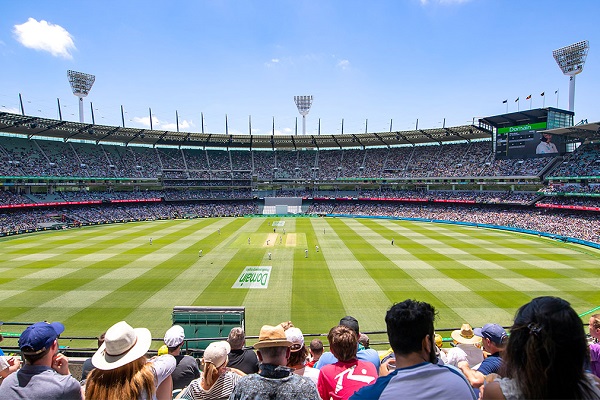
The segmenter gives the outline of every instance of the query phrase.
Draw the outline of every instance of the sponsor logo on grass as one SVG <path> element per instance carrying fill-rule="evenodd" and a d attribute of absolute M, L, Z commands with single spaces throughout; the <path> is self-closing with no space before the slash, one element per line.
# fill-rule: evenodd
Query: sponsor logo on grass
<path fill-rule="evenodd" d="M 258 289 L 264 289 L 268 288 L 269 278 L 270 278 L 271 266 L 250 266 L 245 268 L 231 288 Z"/>
<path fill-rule="evenodd" d="M 272 226 L 275 227 L 281 227 L 285 226 L 285 221 L 274 221 L 273 223 L 272 221 Z"/>

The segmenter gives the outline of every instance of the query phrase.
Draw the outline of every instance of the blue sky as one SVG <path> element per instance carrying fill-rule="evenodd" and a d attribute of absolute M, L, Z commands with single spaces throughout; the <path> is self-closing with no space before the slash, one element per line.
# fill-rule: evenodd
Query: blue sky
<path fill-rule="evenodd" d="M 66 74 L 69 69 L 96 75 L 96 81 L 84 105 L 85 121 L 90 122 L 90 101 L 95 109 L 96 124 L 121 125 L 120 105 L 126 110 L 125 126 L 149 128 L 149 108 L 153 109 L 153 128 L 175 130 L 175 112 L 179 114 L 180 131 L 200 132 L 203 112 L 206 132 L 224 133 L 226 113 L 230 133 L 248 133 L 251 114 L 253 134 L 271 134 L 274 116 L 276 134 L 294 134 L 296 119 L 301 132 L 301 121 L 292 96 L 314 95 L 314 102 L 307 119 L 307 134 L 316 134 L 321 119 L 321 134 L 339 134 L 344 118 L 344 133 L 364 133 L 367 118 L 369 132 L 389 131 L 391 119 L 395 130 L 412 130 L 418 118 L 420 128 L 450 126 L 469 124 L 472 118 L 506 113 L 506 98 L 509 111 L 517 111 L 516 97 L 521 110 L 531 108 L 526 98 L 531 93 L 533 109 L 544 105 L 540 93 L 545 92 L 545 105 L 556 107 L 559 89 L 558 107 L 568 109 L 568 78 L 561 73 L 552 56 L 552 50 L 583 40 L 590 41 L 590 50 L 583 72 L 577 76 L 575 105 L 576 119 L 600 120 L 597 97 L 600 92 L 600 34 L 597 26 L 600 4 L 597 0 L 566 1 L 548 0 L 404 0 L 343 1 L 231 0 L 150 2 L 146 1 L 3 1 L 0 22 L 0 110 L 18 112 L 18 93 L 22 93 L 26 114 L 58 119 L 56 98 L 60 98 L 64 119 L 78 121 L 77 98 L 72 94 Z"/>

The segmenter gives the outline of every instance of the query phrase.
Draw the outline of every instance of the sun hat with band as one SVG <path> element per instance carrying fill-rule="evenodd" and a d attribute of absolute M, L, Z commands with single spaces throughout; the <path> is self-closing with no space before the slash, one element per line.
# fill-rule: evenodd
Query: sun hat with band
<path fill-rule="evenodd" d="M 264 325 L 261 329 L 259 335 L 259 340 L 253 347 L 257 349 L 268 347 L 288 347 L 292 346 L 292 342 L 287 339 L 284 329 L 281 325 L 276 326 Z"/>
<path fill-rule="evenodd" d="M 461 329 L 452 331 L 451 336 L 456 342 L 463 344 L 475 344 L 481 342 L 482 338 L 475 335 L 473 330 L 470 325 L 465 323 L 466 324 L 462 324 Z"/>
<path fill-rule="evenodd" d="M 219 341 L 217 342 L 213 342 L 208 345 L 204 352 L 203 357 L 204 362 L 213 364 L 217 369 L 225 364 L 226 364 L 231 348 L 230 344 L 226 341 Z"/>
<path fill-rule="evenodd" d="M 97 368 L 101 370 L 112 370 L 127 364 L 138 359 L 146 354 L 150 347 L 152 338 L 149 330 L 145 328 L 133 328 L 123 320 L 115 324 L 106 331 L 104 343 L 102 345 L 92 357 L 92 364 Z"/>
<path fill-rule="evenodd" d="M 294 352 L 300 351 L 304 346 L 304 337 L 302 332 L 299 328 L 291 327 L 285 331 L 285 335 L 288 341 L 292 343 L 291 347 L 291 351 Z"/>

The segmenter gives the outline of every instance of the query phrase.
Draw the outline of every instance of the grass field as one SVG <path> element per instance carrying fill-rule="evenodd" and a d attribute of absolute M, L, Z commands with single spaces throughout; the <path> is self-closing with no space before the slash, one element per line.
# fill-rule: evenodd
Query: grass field
<path fill-rule="evenodd" d="M 364 331 L 385 330 L 384 315 L 391 304 L 409 298 L 431 302 L 439 312 L 436 328 L 456 328 L 466 321 L 475 327 L 491 321 L 509 325 L 518 306 L 539 295 L 563 296 L 579 314 L 600 305 L 600 251 L 528 235 L 442 224 L 370 219 L 296 218 L 210 218 L 204 219 L 117 224 L 0 239 L 0 320 L 31 322 L 42 320 L 61 321 L 67 326 L 66 336 L 95 336 L 119 320 L 150 329 L 154 337 L 161 337 L 170 325 L 172 307 L 177 305 L 246 306 L 247 334 L 256 336 L 261 325 L 291 320 L 306 333 L 326 332 L 345 315 L 355 315 Z M 271 266 L 268 289 L 232 288 L 245 268 L 250 266 Z M 274 235 L 272 222 L 283 221 Z"/>

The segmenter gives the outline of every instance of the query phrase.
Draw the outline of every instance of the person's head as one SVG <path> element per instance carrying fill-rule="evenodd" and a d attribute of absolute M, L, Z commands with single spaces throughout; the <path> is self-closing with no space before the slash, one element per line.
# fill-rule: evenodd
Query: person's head
<path fill-rule="evenodd" d="M 166 331 L 164 338 L 164 342 L 167 347 L 170 354 L 175 353 L 180 350 L 181 347 L 184 343 L 185 337 L 184 328 L 178 325 L 174 325 Z"/>
<path fill-rule="evenodd" d="M 20 335 L 18 342 L 23 357 L 28 364 L 40 364 L 49 365 L 51 362 L 51 357 L 46 357 L 49 355 L 53 356 L 58 350 L 58 339 L 60 335 L 65 329 L 64 325 L 58 322 L 49 323 L 45 322 L 38 322 L 27 327 L 24 332 Z"/>
<path fill-rule="evenodd" d="M 147 393 L 149 397 L 154 393 L 155 388 L 153 371 L 145 356 L 150 347 L 152 338 L 149 330 L 145 328 L 133 328 L 123 320 L 110 327 L 105 333 L 104 342 L 92 357 L 92 363 L 95 369 L 90 372 L 86 381 L 86 399 L 111 398 L 139 398 L 143 393 Z"/>
<path fill-rule="evenodd" d="M 595 314 L 590 317 L 589 324 L 589 330 L 590 336 L 596 340 L 600 340 L 600 314 Z"/>
<path fill-rule="evenodd" d="M 402 302 L 394 304 L 388 311 L 385 318 L 389 342 L 396 356 L 404 356 L 414 353 L 421 353 L 425 359 L 432 362 L 436 362 L 434 339 L 434 328 L 435 310 L 433 306 L 427 303 L 409 299 Z"/>
<path fill-rule="evenodd" d="M 358 347 L 358 338 L 354 331 L 346 326 L 342 325 L 338 325 L 330 329 L 328 335 L 328 339 L 331 353 L 340 361 L 350 361 L 356 358 Z"/>
<path fill-rule="evenodd" d="M 370 341 L 369 336 L 363 333 L 360 333 L 358 341 L 365 349 L 368 349 L 370 345 Z"/>
<path fill-rule="evenodd" d="M 475 345 L 479 346 L 482 340 L 480 336 L 476 336 L 470 324 L 464 322 L 460 329 L 455 330 L 451 332 L 451 336 L 455 344 L 471 345 Z"/>
<path fill-rule="evenodd" d="M 230 345 L 232 350 L 240 350 L 244 347 L 245 343 L 245 333 L 242 327 L 235 327 L 231 329 L 227 340 Z"/>
<path fill-rule="evenodd" d="M 284 330 L 281 324 L 276 326 L 264 325 L 261 329 L 259 335 L 259 341 L 253 346 L 257 351 L 257 356 L 262 363 L 280 365 L 287 365 L 287 361 L 290 356 L 290 348 L 292 344 L 287 338 Z"/>
<path fill-rule="evenodd" d="M 492 354 L 497 352 L 505 348 L 508 338 L 506 331 L 500 325 L 496 324 L 487 324 L 480 328 L 475 328 L 474 332 L 475 335 L 482 338 L 482 345 L 484 350 Z"/>
<path fill-rule="evenodd" d="M 228 361 L 228 355 L 231 350 L 230 344 L 226 341 L 215 342 L 210 343 L 205 350 L 202 360 L 203 368 L 203 378 L 208 387 L 212 387 L 219 377 L 221 375 L 225 373 Z"/>
<path fill-rule="evenodd" d="M 514 379 L 525 398 L 582 398 L 582 394 L 586 393 L 586 388 L 580 385 L 584 377 L 584 364 L 588 355 L 586 338 L 581 319 L 566 300 L 555 297 L 546 296 L 536 298 L 519 308 L 516 314 L 504 356 L 504 376 Z"/>
<path fill-rule="evenodd" d="M 541 139 L 542 142 L 546 142 L 548 143 L 552 141 L 552 134 L 547 133 L 543 133 Z"/>
<path fill-rule="evenodd" d="M 98 336 L 97 340 L 97 344 L 98 348 L 104 343 L 106 332 L 105 332 Z"/>
<path fill-rule="evenodd" d="M 287 363 L 287 366 L 292 367 L 304 366 L 308 356 L 308 351 L 304 343 L 304 337 L 302 332 L 299 328 L 291 327 L 285 331 L 286 337 L 292 344 L 290 348 L 290 356 Z"/>
<path fill-rule="evenodd" d="M 309 349 L 311 354 L 313 358 L 313 360 L 318 360 L 323 353 L 324 346 L 323 345 L 322 341 L 319 339 L 313 339 L 310 344 Z"/>
<path fill-rule="evenodd" d="M 345 316 L 340 320 L 339 325 L 345 326 L 349 328 L 354 331 L 357 338 L 359 337 L 360 333 L 359 324 L 357 319 L 351 316 Z"/>

